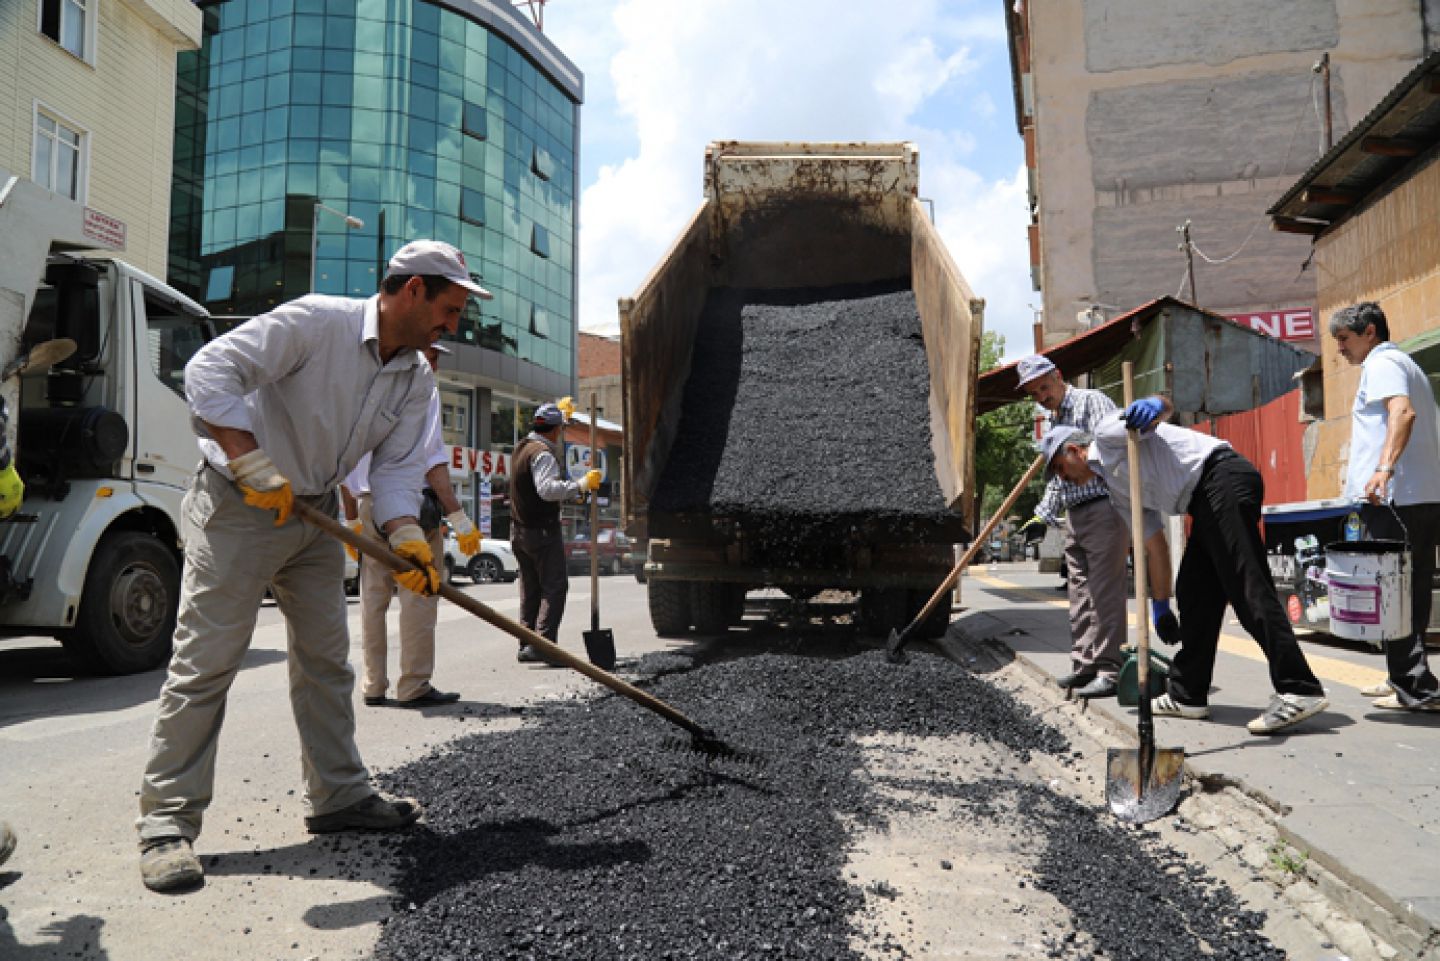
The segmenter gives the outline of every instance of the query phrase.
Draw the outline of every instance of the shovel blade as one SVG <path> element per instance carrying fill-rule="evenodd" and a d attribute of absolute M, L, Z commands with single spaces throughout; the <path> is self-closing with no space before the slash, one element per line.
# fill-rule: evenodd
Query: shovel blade
<path fill-rule="evenodd" d="M 606 671 L 613 671 L 616 661 L 616 652 L 613 632 L 609 629 L 595 629 L 582 632 L 588 658 L 592 664 Z"/>
<path fill-rule="evenodd" d="M 908 658 L 903 649 L 907 639 L 904 631 L 892 629 L 886 642 L 886 657 L 888 662 L 894 664 L 902 664 L 907 662 Z"/>
<path fill-rule="evenodd" d="M 1110 809 L 1121 820 L 1137 824 L 1151 821 L 1170 813 L 1177 804 L 1183 781 L 1184 751 L 1180 748 L 1152 748 L 1148 764 L 1143 765 L 1145 749 L 1110 748 L 1107 757 L 1106 795 Z"/>

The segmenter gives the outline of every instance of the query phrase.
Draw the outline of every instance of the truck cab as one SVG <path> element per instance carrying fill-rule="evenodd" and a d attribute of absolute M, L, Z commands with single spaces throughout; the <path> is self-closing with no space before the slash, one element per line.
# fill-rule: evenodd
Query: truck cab
<path fill-rule="evenodd" d="M 87 668 L 104 673 L 128 673 L 158 667 L 168 658 L 179 596 L 182 497 L 199 460 L 183 391 L 183 365 L 213 334 L 206 309 L 164 283 L 118 258 L 86 252 L 116 247 L 114 234 L 95 230 L 95 212 L 0 170 L 0 368 L 19 371 L 1 382 L 17 468 L 27 487 L 21 509 L 0 524 L 0 631 L 10 635 L 56 636 Z M 43 344 L 74 344 L 74 350 L 47 368 L 28 367 L 24 360 Z"/>

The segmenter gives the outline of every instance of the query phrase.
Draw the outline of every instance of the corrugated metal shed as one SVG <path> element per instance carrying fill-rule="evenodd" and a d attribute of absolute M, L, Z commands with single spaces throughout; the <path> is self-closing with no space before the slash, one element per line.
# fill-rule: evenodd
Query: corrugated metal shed
<path fill-rule="evenodd" d="M 1122 395 L 1120 371 L 1124 360 L 1135 362 L 1137 396 L 1167 392 L 1178 413 L 1212 417 L 1255 409 L 1296 388 L 1295 374 L 1312 365 L 1315 355 L 1168 296 L 1147 304 L 1044 351 L 1067 379 L 1090 373 L 1093 387 L 1104 391 L 1119 403 Z M 1013 363 L 986 373 L 978 381 L 977 411 L 984 413 L 1023 399 Z"/>
<path fill-rule="evenodd" d="M 1275 228 L 1291 232 L 1320 234 L 1358 208 L 1360 204 L 1413 162 L 1422 161 L 1440 147 L 1440 50 L 1421 61 L 1374 109 L 1302 175 L 1300 179 L 1269 209 Z"/>

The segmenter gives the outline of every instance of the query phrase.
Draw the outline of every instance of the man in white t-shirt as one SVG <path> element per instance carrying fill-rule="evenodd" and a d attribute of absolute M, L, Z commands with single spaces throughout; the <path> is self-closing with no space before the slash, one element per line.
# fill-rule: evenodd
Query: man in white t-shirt
<path fill-rule="evenodd" d="M 1361 517 L 1372 538 L 1408 540 L 1412 551 L 1412 636 L 1385 644 L 1388 684 L 1366 689 L 1379 707 L 1397 710 L 1440 711 L 1440 683 L 1428 667 L 1424 642 L 1431 613 L 1436 543 L 1440 536 L 1440 427 L 1435 398 L 1427 378 L 1412 358 L 1390 342 L 1388 321 L 1377 303 L 1363 302 L 1335 311 L 1328 326 L 1342 357 L 1362 368 L 1352 413 L 1352 431 L 1344 497 L 1362 502 Z"/>

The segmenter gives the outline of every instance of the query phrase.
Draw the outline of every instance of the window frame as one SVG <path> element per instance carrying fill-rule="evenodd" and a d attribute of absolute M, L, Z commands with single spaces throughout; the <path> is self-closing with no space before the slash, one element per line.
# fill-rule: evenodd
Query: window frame
<path fill-rule="evenodd" d="M 38 100 L 33 101 L 31 132 L 31 179 L 53 192 L 59 193 L 54 188 L 54 154 L 52 150 L 51 168 L 47 173 L 47 178 L 44 182 L 37 176 L 39 167 L 40 119 L 43 117 L 77 135 L 78 141 L 76 148 L 76 193 L 71 199 L 83 204 L 88 202 L 90 138 L 90 131 L 58 111 Z"/>
<path fill-rule="evenodd" d="M 100 0 L 36 0 L 36 31 L 61 50 L 92 67 L 96 66 L 96 36 Z M 64 42 L 66 13 L 78 8 L 84 19 L 81 29 L 81 52 L 72 51 Z M 53 3 L 57 9 L 57 36 L 52 36 L 45 31 L 45 11 L 47 4 Z"/>

